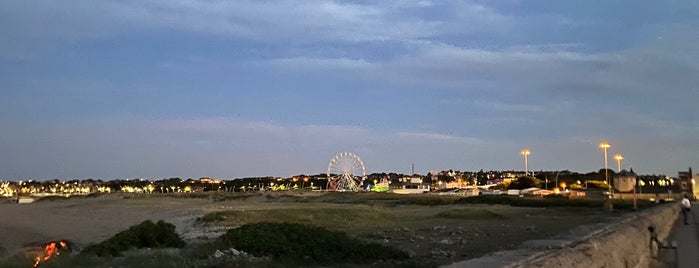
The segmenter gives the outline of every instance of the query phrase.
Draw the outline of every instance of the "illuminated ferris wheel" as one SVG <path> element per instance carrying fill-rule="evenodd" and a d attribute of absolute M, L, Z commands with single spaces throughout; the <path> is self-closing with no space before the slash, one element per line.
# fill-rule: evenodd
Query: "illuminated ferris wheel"
<path fill-rule="evenodd" d="M 330 161 L 327 172 L 328 184 L 328 191 L 359 191 L 361 184 L 366 178 L 366 173 L 364 164 L 360 157 L 350 152 L 343 152 L 335 155 Z"/>

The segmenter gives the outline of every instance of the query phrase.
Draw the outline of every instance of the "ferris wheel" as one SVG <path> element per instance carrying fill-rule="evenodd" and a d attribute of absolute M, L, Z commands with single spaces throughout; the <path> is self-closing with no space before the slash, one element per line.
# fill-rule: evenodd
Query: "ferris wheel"
<path fill-rule="evenodd" d="M 333 191 L 358 191 L 362 182 L 366 177 L 366 173 L 364 164 L 360 157 L 350 152 L 343 152 L 337 154 L 330 160 L 327 171 L 328 185 L 328 190 Z"/>

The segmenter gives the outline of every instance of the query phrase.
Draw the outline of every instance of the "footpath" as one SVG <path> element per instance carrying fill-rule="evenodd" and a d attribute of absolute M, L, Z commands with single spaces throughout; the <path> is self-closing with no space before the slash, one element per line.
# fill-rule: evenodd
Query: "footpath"
<path fill-rule="evenodd" d="M 699 268 L 699 203 L 693 201 L 692 208 L 688 215 L 688 224 L 685 225 L 683 216 L 681 213 L 677 219 L 669 237 L 664 241 L 665 247 L 659 250 L 658 259 L 664 263 L 669 267 L 684 268 Z M 677 208 L 679 211 L 679 203 Z"/>

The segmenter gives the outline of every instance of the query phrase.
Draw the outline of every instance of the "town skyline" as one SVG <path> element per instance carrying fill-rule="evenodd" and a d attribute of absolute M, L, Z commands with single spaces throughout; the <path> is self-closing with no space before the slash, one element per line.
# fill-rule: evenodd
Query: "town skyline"
<path fill-rule="evenodd" d="M 333 155 L 346 151 L 355 153 L 365 160 L 367 171 L 409 172 L 413 163 L 419 175 L 432 170 L 525 170 L 521 151 L 529 148 L 528 170 L 595 171 L 605 167 L 599 142 L 610 142 L 608 168 L 615 169 L 614 154 L 623 154 L 622 167 L 643 174 L 672 174 L 699 164 L 699 50 L 698 44 L 699 5 L 692 2 L 648 2 L 638 3 L 518 1 L 337 1 L 333 0 L 211 1 L 80 1 L 69 5 L 48 1 L 0 1 L 0 154 L 0 178 L 154 178 L 207 176 L 225 178 L 277 176 L 324 170 Z"/>

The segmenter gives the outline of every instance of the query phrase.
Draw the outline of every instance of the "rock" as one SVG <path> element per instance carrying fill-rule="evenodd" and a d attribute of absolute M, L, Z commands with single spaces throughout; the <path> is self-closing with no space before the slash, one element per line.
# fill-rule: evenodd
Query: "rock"
<path fill-rule="evenodd" d="M 221 252 L 223 251 L 217 250 L 216 250 L 214 254 L 214 257 L 216 258 L 220 258 L 226 255 L 224 254 L 226 253 Z"/>
<path fill-rule="evenodd" d="M 455 252 L 454 251 L 450 251 L 448 252 L 438 248 L 434 248 L 431 252 L 432 258 L 441 259 L 450 258 L 454 256 L 455 254 Z"/>
<path fill-rule="evenodd" d="M 377 231 L 371 234 L 374 238 L 385 239 L 389 237 L 382 231 Z"/>
<path fill-rule="evenodd" d="M 234 248 L 230 248 L 229 251 L 229 253 L 230 251 L 232 255 L 237 256 L 241 254 L 242 253 Z"/>
<path fill-rule="evenodd" d="M 417 255 L 416 254 L 413 250 L 409 250 L 407 251 L 409 258 L 413 258 Z"/>
<path fill-rule="evenodd" d="M 446 238 L 441 240 L 440 239 L 439 243 L 447 245 L 450 245 L 454 243 L 454 242 L 449 239 Z"/>

